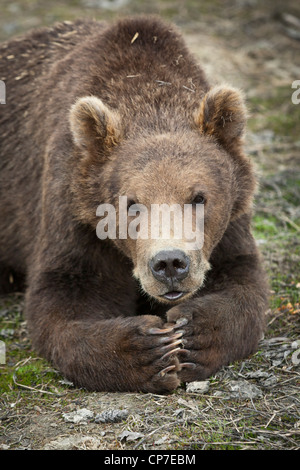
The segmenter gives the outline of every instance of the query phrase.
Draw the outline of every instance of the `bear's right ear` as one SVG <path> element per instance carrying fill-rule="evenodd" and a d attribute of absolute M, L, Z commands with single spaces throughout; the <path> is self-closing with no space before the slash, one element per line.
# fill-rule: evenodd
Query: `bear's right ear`
<path fill-rule="evenodd" d="M 78 99 L 75 104 L 71 107 L 69 121 L 70 119 L 70 126 L 74 142 L 77 147 L 84 152 L 100 154 L 104 150 L 108 150 L 115 146 L 119 142 L 121 135 L 121 131 L 120 118 L 118 114 L 110 109 L 98 98 L 94 96 L 87 96 Z"/>

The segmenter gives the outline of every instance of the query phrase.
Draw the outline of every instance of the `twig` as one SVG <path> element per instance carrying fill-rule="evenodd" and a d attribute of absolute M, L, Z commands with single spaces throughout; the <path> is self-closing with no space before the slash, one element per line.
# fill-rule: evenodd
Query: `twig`
<path fill-rule="evenodd" d="M 281 217 L 282 219 L 283 220 L 289 224 L 299 232 L 300 232 L 300 226 L 299 226 L 286 216 L 283 216 Z"/>
<path fill-rule="evenodd" d="M 133 44 L 139 36 L 139 34 L 137 31 L 131 40 L 131 44 Z"/>
<path fill-rule="evenodd" d="M 285 221 L 298 231 L 300 231 L 300 226 L 299 226 L 289 218 L 288 217 L 284 215 L 280 215 L 280 217 L 273 209 L 263 208 L 259 208 L 257 212 L 263 212 L 271 214 L 276 217 L 279 221 Z"/>
<path fill-rule="evenodd" d="M 17 384 L 17 386 L 33 392 L 37 392 L 39 393 L 53 395 L 59 397 L 61 397 L 67 395 L 67 393 L 61 394 L 43 390 L 38 389 L 22 384 L 18 383 L 16 379 L 16 375 L 14 372 L 13 377 L 13 381 L 16 386 Z"/>
<path fill-rule="evenodd" d="M 192 89 L 184 85 L 182 87 L 187 90 L 192 92 L 195 93 L 195 90 Z"/>
<path fill-rule="evenodd" d="M 135 450 L 152 435 L 156 433 L 158 431 L 162 429 L 170 426 L 171 424 L 170 422 L 159 427 L 152 431 L 143 438 L 135 445 L 134 450 Z M 177 420 L 175 424 L 183 423 L 185 421 L 183 420 Z"/>
<path fill-rule="evenodd" d="M 172 85 L 172 83 L 163 81 L 161 80 L 155 80 L 155 82 L 159 84 L 159 86 L 167 85 L 170 86 Z"/>
<path fill-rule="evenodd" d="M 267 423 L 264 427 L 267 428 L 272 421 L 275 417 L 277 413 L 276 411 L 275 411 Z"/>

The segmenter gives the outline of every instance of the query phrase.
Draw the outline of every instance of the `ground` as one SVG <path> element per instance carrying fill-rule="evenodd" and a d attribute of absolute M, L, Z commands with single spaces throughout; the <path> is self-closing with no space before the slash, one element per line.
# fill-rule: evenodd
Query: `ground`
<path fill-rule="evenodd" d="M 189 46 L 202 63 L 213 84 L 223 81 L 244 89 L 250 114 L 246 145 L 248 153 L 256 163 L 260 186 L 256 197 L 253 230 L 270 277 L 271 300 L 267 317 L 268 329 L 257 353 L 252 357 L 224 368 L 204 384 L 205 388 L 202 392 L 181 387 L 170 395 L 111 393 L 91 393 L 73 388 L 48 364 L 31 350 L 24 320 L 22 316 L 23 296 L 19 294 L 0 298 L 0 338 L 6 344 L 6 364 L 0 365 L 0 449 L 171 449 L 175 450 L 226 449 L 299 449 L 300 445 L 300 335 L 299 328 L 300 306 L 300 250 L 299 243 L 300 219 L 300 105 L 292 102 L 293 82 L 300 79 L 300 4 L 295 0 L 276 1 L 240 0 L 225 1 L 165 0 L 149 2 L 138 0 L 72 0 L 50 3 L 43 0 L 3 0 L 1 8 L 0 41 L 43 24 L 49 25 L 58 20 L 69 20 L 85 16 L 108 20 L 131 13 L 158 13 L 176 23 L 182 30 Z"/>

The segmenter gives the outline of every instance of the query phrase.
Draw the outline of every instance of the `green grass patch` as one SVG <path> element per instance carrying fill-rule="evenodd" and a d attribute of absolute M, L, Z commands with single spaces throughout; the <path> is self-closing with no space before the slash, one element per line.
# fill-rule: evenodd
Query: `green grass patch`
<path fill-rule="evenodd" d="M 279 232 L 278 221 L 275 216 L 270 216 L 266 217 L 265 215 L 256 214 L 253 219 L 253 233 L 255 237 L 255 238 L 266 239 L 267 239 L 271 236 L 278 235 Z"/>
<path fill-rule="evenodd" d="M 300 105 L 293 104 L 292 99 L 292 94 L 295 90 L 290 87 L 292 86 L 280 86 L 278 87 L 270 87 L 270 92 L 262 96 L 258 96 L 250 97 L 248 101 L 252 116 L 249 120 L 249 128 L 255 131 L 265 129 L 271 129 L 277 136 L 288 137 L 295 141 L 299 140 L 299 128 L 294 124 L 300 121 Z"/>
<path fill-rule="evenodd" d="M 31 344 L 26 331 L 24 319 L 22 314 L 23 306 L 23 295 L 12 295 L 0 297 L 0 340 L 5 344 L 5 353 L 4 364 L 0 364 L 0 389 L 1 393 L 10 393 L 13 400 L 16 394 L 23 390 L 24 391 L 33 389 L 41 393 L 42 390 L 52 391 L 59 394 L 66 389 L 59 382 L 61 376 L 51 367 L 47 361 L 38 357 L 31 348 Z"/>

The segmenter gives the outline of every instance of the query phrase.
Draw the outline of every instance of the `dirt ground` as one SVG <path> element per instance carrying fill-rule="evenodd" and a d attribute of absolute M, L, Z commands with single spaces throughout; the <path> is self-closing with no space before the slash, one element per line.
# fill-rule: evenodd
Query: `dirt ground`
<path fill-rule="evenodd" d="M 49 3 L 42 0 L 1 1 L 0 41 L 38 26 L 85 16 L 111 21 L 117 17 L 133 13 L 156 13 L 176 23 L 182 30 L 188 44 L 203 66 L 212 83 L 226 82 L 244 89 L 250 113 L 246 144 L 248 153 L 256 163 L 260 184 L 255 203 L 253 230 L 270 276 L 271 301 L 267 316 L 268 329 L 257 353 L 252 357 L 225 368 L 201 385 L 202 389 L 182 387 L 169 395 L 110 393 L 91 393 L 76 389 L 31 350 L 22 313 L 23 295 L 0 297 L 0 339 L 6 344 L 6 364 L 0 365 L 0 449 L 62 449 L 151 450 L 252 449 L 297 450 L 300 446 L 300 330 L 299 326 L 300 304 L 300 254 L 299 243 L 300 221 L 300 105 L 292 102 L 293 82 L 300 79 L 300 3 L 295 0 L 261 2 L 256 0 L 215 1 L 177 0 L 171 1 L 81 0 Z"/>

